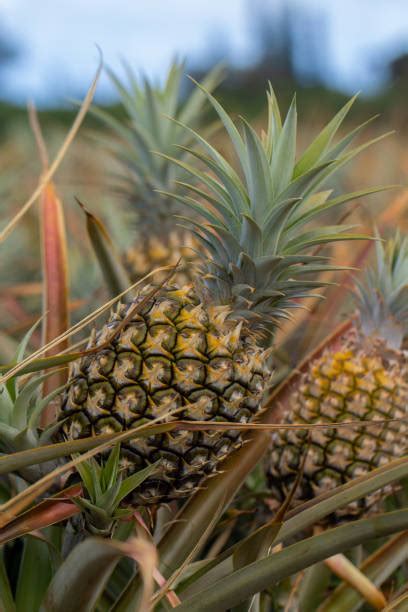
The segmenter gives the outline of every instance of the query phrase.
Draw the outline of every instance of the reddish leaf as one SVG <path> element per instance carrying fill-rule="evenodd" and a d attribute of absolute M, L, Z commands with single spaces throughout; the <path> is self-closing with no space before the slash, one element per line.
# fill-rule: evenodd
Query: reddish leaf
<path fill-rule="evenodd" d="M 37 505 L 18 517 L 16 519 L 0 530 L 0 546 L 11 540 L 22 536 L 35 530 L 41 529 L 60 522 L 80 513 L 79 507 L 71 501 L 71 497 L 76 497 L 80 495 L 82 491 L 81 485 L 75 485 L 55 496 L 42 501 Z"/>
<path fill-rule="evenodd" d="M 69 326 L 68 282 L 66 240 L 62 205 L 53 186 L 50 182 L 44 190 L 41 199 L 40 214 L 42 237 L 44 291 L 43 304 L 44 313 L 43 342 L 46 344 L 67 330 Z M 44 385 L 44 394 L 48 394 L 65 383 L 67 376 L 66 370 L 62 370 L 48 378 Z M 55 408 L 50 404 L 43 413 L 42 425 L 46 425 L 53 421 L 55 416 Z M 65 340 L 48 352 L 46 356 L 54 355 L 68 348 L 68 344 Z"/>

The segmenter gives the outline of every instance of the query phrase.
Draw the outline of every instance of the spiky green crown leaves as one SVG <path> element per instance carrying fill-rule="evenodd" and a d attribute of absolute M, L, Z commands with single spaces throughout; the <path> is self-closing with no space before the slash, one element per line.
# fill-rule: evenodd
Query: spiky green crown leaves
<path fill-rule="evenodd" d="M 127 84 L 121 81 L 112 70 L 108 70 L 108 74 L 116 89 L 127 118 L 122 121 L 99 108 L 94 108 L 93 112 L 106 123 L 120 139 L 117 145 L 108 144 L 122 168 L 119 189 L 137 210 L 141 218 L 155 226 L 161 215 L 165 220 L 169 215 L 175 200 L 159 195 L 158 190 L 179 190 L 176 181 L 185 178 L 186 174 L 184 169 L 169 162 L 166 158 L 155 155 L 152 151 L 158 151 L 166 155 L 175 154 L 175 145 L 182 147 L 191 147 L 194 140 L 191 134 L 177 123 L 168 119 L 175 119 L 195 129 L 203 125 L 209 105 L 203 92 L 196 88 L 185 98 L 183 90 L 183 77 L 185 73 L 185 63 L 176 61 L 171 64 L 164 86 L 155 85 L 145 77 L 138 79 L 130 67 L 126 64 Z M 217 66 L 203 80 L 203 86 L 211 92 L 222 79 L 223 68 Z M 188 156 L 184 148 L 178 148 L 176 155 L 180 161 Z"/>
<path fill-rule="evenodd" d="M 203 261 L 204 282 L 208 293 L 215 302 L 231 304 L 235 315 L 243 317 L 254 325 L 273 328 L 279 319 L 288 317 L 288 309 L 298 307 L 300 298 L 311 296 L 315 289 L 323 285 L 318 276 L 326 270 L 339 268 L 330 266 L 327 258 L 313 254 L 315 247 L 339 240 L 357 239 L 362 237 L 348 232 L 353 226 L 321 224 L 320 217 L 329 210 L 366 195 L 384 189 L 380 187 L 331 197 L 331 190 L 321 191 L 321 186 L 352 158 L 382 137 L 368 141 L 354 148 L 349 147 L 366 124 L 361 125 L 334 144 L 333 139 L 353 103 L 354 97 L 338 112 L 296 161 L 297 122 L 296 103 L 294 99 L 283 122 L 273 88 L 267 91 L 268 111 L 268 128 L 260 138 L 250 124 L 241 119 L 241 133 L 224 109 L 209 92 L 204 92 L 222 121 L 239 163 L 240 175 L 210 143 L 190 128 L 185 129 L 200 143 L 201 151 L 188 149 L 207 168 L 207 173 L 174 157 L 172 161 L 186 170 L 204 186 L 202 190 L 191 182 L 182 185 L 192 191 L 192 196 L 172 195 L 206 220 L 207 224 L 195 223 L 195 231 L 209 258 Z"/>
<path fill-rule="evenodd" d="M 376 244 L 376 265 L 366 271 L 363 282 L 356 281 L 355 297 L 357 302 L 360 318 L 360 324 L 362 332 L 365 336 L 382 338 L 389 346 L 399 349 L 408 331 L 408 237 L 402 237 L 398 231 L 395 236 L 384 243 L 379 238 Z"/>
<path fill-rule="evenodd" d="M 157 470 L 158 462 L 150 465 L 125 478 L 123 476 L 120 464 L 120 444 L 112 449 L 106 462 L 100 462 L 93 458 L 78 464 L 76 468 L 80 475 L 88 497 L 81 497 L 73 500 L 81 509 L 84 513 L 85 524 L 90 532 L 101 535 L 109 535 L 116 520 L 130 516 L 135 509 L 129 508 L 121 508 L 122 502 L 150 476 Z"/>

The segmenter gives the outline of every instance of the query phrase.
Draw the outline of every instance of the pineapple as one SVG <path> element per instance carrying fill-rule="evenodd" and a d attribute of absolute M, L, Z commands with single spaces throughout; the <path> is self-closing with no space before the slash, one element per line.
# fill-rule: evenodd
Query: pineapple
<path fill-rule="evenodd" d="M 364 420 L 402 419 L 401 422 L 392 421 L 384 425 L 312 430 L 311 434 L 301 430 L 282 430 L 272 435 L 271 450 L 267 465 L 270 487 L 276 500 L 281 501 L 288 493 L 298 473 L 304 453 L 307 452 L 301 484 L 295 494 L 296 501 L 305 501 L 382 465 L 406 452 L 407 416 L 408 394 L 408 369 L 405 355 L 401 348 L 408 324 L 408 238 L 402 238 L 397 234 L 395 238 L 388 241 L 385 248 L 379 240 L 376 245 L 376 268 L 367 272 L 365 283 L 357 283 L 355 295 L 358 307 L 358 318 L 356 324 L 342 339 L 339 346 L 325 350 L 323 354 L 311 363 L 294 392 L 284 423 L 316 423 Z M 359 517 L 375 509 L 387 491 L 378 491 L 339 510 L 329 520 L 334 522 Z"/>
<path fill-rule="evenodd" d="M 191 268 L 196 257 L 193 248 L 197 246 L 190 232 L 178 225 L 174 215 L 181 212 L 175 200 L 161 192 L 172 190 L 180 194 L 183 189 L 182 183 L 188 174 L 184 169 L 155 154 L 157 152 L 183 160 L 188 156 L 185 148 L 191 145 L 192 137 L 178 121 L 185 122 L 196 129 L 203 121 L 203 113 L 206 100 L 202 92 L 197 89 L 183 101 L 182 90 L 184 63 L 173 62 L 163 87 L 153 86 L 146 78 L 140 84 L 131 69 L 127 67 L 129 86 L 124 85 L 113 72 L 108 73 L 117 90 L 126 114 L 126 120 L 121 121 L 98 109 L 94 111 L 115 131 L 121 142 L 112 150 L 120 166 L 121 181 L 118 187 L 128 203 L 132 212 L 136 212 L 135 237 L 133 244 L 125 253 L 124 262 L 132 280 L 137 281 L 158 267 L 180 263 L 177 282 L 185 282 L 192 279 Z M 208 89 L 213 89 L 221 79 L 222 69 L 216 68 L 202 81 Z"/>
<path fill-rule="evenodd" d="M 354 194 L 344 194 L 323 203 L 318 187 L 362 148 L 349 150 L 349 146 L 359 127 L 334 145 L 332 140 L 353 101 L 348 102 L 296 162 L 296 107 L 294 99 L 283 123 L 272 87 L 268 92 L 268 127 L 261 139 L 244 120 L 240 132 L 225 111 L 210 93 L 205 93 L 224 124 L 241 166 L 242 179 L 218 151 L 190 128 L 185 128 L 201 145 L 205 152 L 192 151 L 211 172 L 206 172 L 176 158 L 174 162 L 202 181 L 206 191 L 190 185 L 194 197 L 198 191 L 199 199 L 176 194 L 177 199 L 206 219 L 206 224 L 193 221 L 196 238 L 201 244 L 201 269 L 194 284 L 163 287 L 152 297 L 152 287 L 146 286 L 130 305 L 120 304 L 104 327 L 91 338 L 89 345 L 96 352 L 83 358 L 74 365 L 61 413 L 63 433 L 69 439 L 127 429 L 174 409 L 179 411 L 171 418 L 232 423 L 252 422 L 260 413 L 263 395 L 270 379 L 269 345 L 279 321 L 323 283 L 316 277 L 329 268 L 327 257 L 310 254 L 316 244 L 357 237 L 344 226 L 309 226 L 322 212 L 353 199 Z M 221 461 L 241 444 L 241 433 L 231 430 L 203 431 L 161 434 L 124 443 L 122 450 L 122 467 L 130 473 L 160 459 L 160 471 L 146 480 L 133 497 L 134 504 L 156 504 L 190 495 L 207 476 L 215 473 Z M 138 303 L 141 309 L 123 327 L 121 323 Z M 119 331 L 107 348 L 97 348 L 111 338 L 115 328 Z"/>

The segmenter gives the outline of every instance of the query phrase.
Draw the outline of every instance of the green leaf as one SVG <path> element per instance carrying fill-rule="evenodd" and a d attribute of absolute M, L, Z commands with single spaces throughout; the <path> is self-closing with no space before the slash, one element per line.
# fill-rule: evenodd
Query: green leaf
<path fill-rule="evenodd" d="M 267 553 L 270 548 L 277 537 L 282 526 L 280 522 L 271 521 L 270 523 L 261 527 L 242 542 L 238 544 L 233 553 L 233 565 L 234 569 L 238 569 L 247 565 L 266 555 L 262 554 L 263 552 Z"/>
<path fill-rule="evenodd" d="M 100 443 L 94 448 L 80 456 L 57 467 L 43 476 L 35 482 L 22 490 L 9 500 L 0 506 L 0 527 L 4 527 L 12 521 L 32 503 L 40 495 L 49 489 L 57 477 L 62 475 L 82 462 L 89 459 L 99 452 L 107 450 L 112 443 L 111 440 Z M 118 442 L 133 438 L 137 432 L 148 435 L 146 430 L 151 430 L 150 424 L 144 424 L 136 428 L 113 435 L 113 441 Z M 162 424 L 166 431 L 170 425 L 170 429 L 175 427 L 175 422 Z M 183 423 L 182 428 L 186 427 Z"/>
<path fill-rule="evenodd" d="M 235 547 L 233 553 L 233 565 L 234 569 L 238 569 L 252 562 L 267 556 L 271 553 L 272 547 L 275 542 L 282 527 L 285 514 L 290 506 L 302 479 L 305 462 L 309 448 L 308 445 L 304 453 L 302 461 L 295 480 L 289 493 L 271 520 L 251 534 Z"/>
<path fill-rule="evenodd" d="M 146 437 L 158 433 L 163 433 L 171 430 L 176 427 L 175 422 L 161 424 L 145 425 L 141 428 L 137 428 L 113 434 L 104 434 L 81 439 L 57 443 L 24 451 L 18 452 L 8 455 L 0 456 L 0 475 L 18 471 L 25 467 L 46 462 L 75 453 L 87 451 L 94 449 L 100 446 L 102 451 L 102 445 L 111 441 L 113 445 L 117 441 L 140 437 Z"/>
<path fill-rule="evenodd" d="M 376 586 L 380 586 L 394 573 L 397 568 L 405 562 L 408 557 L 408 532 L 404 532 L 387 541 L 380 549 L 375 550 L 373 554 L 364 561 L 360 569 Z M 360 594 L 348 584 L 342 582 L 324 602 L 319 609 L 319 612 L 341 612 L 346 609 L 349 612 L 356 612 L 361 607 L 364 602 Z"/>
<path fill-rule="evenodd" d="M 95 502 L 96 495 L 93 478 L 93 472 L 91 466 L 91 461 L 85 461 L 82 463 L 78 464 L 76 468 L 79 473 L 84 486 L 90 498 Z M 77 454 L 73 457 L 78 456 Z"/>
<path fill-rule="evenodd" d="M 97 521 L 98 527 L 102 524 L 104 527 L 111 522 L 112 519 L 104 508 L 97 505 L 84 498 L 75 498 L 74 502 L 80 509 L 88 512 L 92 516 L 95 521 Z"/>
<path fill-rule="evenodd" d="M 207 167 L 211 171 L 220 179 L 227 193 L 229 193 L 232 202 L 237 204 L 237 213 L 242 212 L 249 211 L 249 199 L 245 188 L 239 176 L 228 162 L 219 154 L 217 150 L 208 143 L 198 134 L 192 131 L 198 141 L 207 151 L 208 155 L 192 149 L 184 147 L 178 147 L 188 152 L 193 156 L 203 162 Z M 173 159 L 169 157 L 169 162 Z"/>
<path fill-rule="evenodd" d="M 395 186 L 378 186 L 380 187 L 375 187 L 345 194 L 324 202 L 324 203 L 317 206 L 311 206 L 305 210 L 299 207 L 297 214 L 295 213 L 289 224 L 289 228 L 291 228 L 309 222 L 313 217 L 323 213 L 335 207 L 354 200 L 374 194 L 389 190 L 395 188 Z"/>
<path fill-rule="evenodd" d="M 405 477 L 408 469 L 408 457 L 402 457 L 386 464 L 360 477 L 353 479 L 334 490 L 321 495 L 290 511 L 279 535 L 279 540 L 286 541 L 295 535 L 306 529 L 337 509 L 346 506 L 352 502 Z"/>
<path fill-rule="evenodd" d="M 230 117 L 216 98 L 201 85 L 193 79 L 191 79 L 204 93 L 214 108 L 221 120 L 225 129 L 226 130 L 233 145 L 245 176 L 248 176 L 250 171 L 248 165 L 247 153 L 241 136 Z M 196 132 L 195 134 L 196 138 L 210 151 L 210 146 Z M 215 155 L 214 159 L 219 159 L 223 164 L 226 161 L 212 148 L 212 154 Z"/>
<path fill-rule="evenodd" d="M 52 576 L 52 566 L 48 547 L 47 543 L 31 536 L 26 536 L 24 543 L 24 550 L 20 566 L 16 594 L 16 612 L 26 612 L 30 610 L 34 611 L 39 610 L 41 602 Z"/>
<path fill-rule="evenodd" d="M 114 514 L 118 506 L 117 496 L 119 492 L 121 483 L 119 478 L 116 483 L 109 489 L 106 490 L 103 494 L 97 501 L 98 506 L 105 509 L 106 513 L 110 516 Z"/>
<path fill-rule="evenodd" d="M 321 244 L 327 244 L 333 242 L 347 240 L 369 240 L 371 237 L 367 235 L 345 233 L 351 229 L 355 229 L 355 225 L 341 226 L 333 226 L 325 226 L 307 231 L 288 242 L 285 246 L 285 251 L 289 254 L 296 254 L 302 249 L 306 249 L 307 247 L 314 246 Z"/>
<path fill-rule="evenodd" d="M 108 579 L 122 554 L 111 542 L 93 538 L 88 539 L 76 546 L 61 566 L 54 576 L 44 599 L 42 609 L 46 612 L 90 612 L 94 610 L 98 599 Z M 31 608 L 26 608 L 26 612 Z"/>
<path fill-rule="evenodd" d="M 298 593 L 298 604 L 302 612 L 316 612 L 329 589 L 332 575 L 328 567 L 324 562 L 321 562 L 306 569 L 306 570 L 301 581 Z"/>
<path fill-rule="evenodd" d="M 12 425 L 18 430 L 22 430 L 27 424 L 30 415 L 29 413 L 30 405 L 35 399 L 34 395 L 39 386 L 51 375 L 51 373 L 47 373 L 37 377 L 27 383 L 17 395 L 12 416 Z"/>
<path fill-rule="evenodd" d="M 155 473 L 160 462 L 160 460 L 151 465 L 126 478 L 121 484 L 118 494 L 116 498 L 118 503 L 119 503 L 128 495 L 144 482 L 148 478 Z"/>
<path fill-rule="evenodd" d="M 358 126 L 348 133 L 337 143 L 326 152 L 323 159 L 336 159 L 340 157 L 343 152 L 347 150 L 350 145 L 365 127 L 366 127 L 373 121 L 378 118 L 378 115 L 375 115 Z"/>
<path fill-rule="evenodd" d="M 18 347 L 15 357 L 15 362 L 17 363 L 21 361 L 24 357 L 28 344 L 34 332 L 42 321 L 42 316 L 28 331 L 24 336 Z M 14 401 L 16 398 L 17 387 L 16 389 L 17 378 L 14 377 L 7 381 L 6 385 L 12 399 Z"/>
<path fill-rule="evenodd" d="M 38 422 L 44 408 L 56 397 L 66 388 L 66 385 L 63 385 L 50 393 L 40 401 L 37 401 L 33 407 L 30 413 L 28 421 L 28 428 L 33 430 L 38 427 Z M 51 424 L 50 428 L 53 429 L 55 424 Z M 43 434 L 49 430 L 44 430 Z"/>
<path fill-rule="evenodd" d="M 119 465 L 120 457 L 120 444 L 117 444 L 111 451 L 108 459 L 104 465 L 101 472 L 101 480 L 102 488 L 104 491 L 111 488 L 117 482 L 118 476 Z"/>
<path fill-rule="evenodd" d="M 250 171 L 246 177 L 249 200 L 252 205 L 252 213 L 254 220 L 261 225 L 273 199 L 273 190 L 274 186 L 272 180 L 267 157 L 257 134 L 247 122 L 243 121 L 243 125 L 245 142 L 247 148 L 248 160 Z"/>
<path fill-rule="evenodd" d="M 160 571 L 164 577 L 169 578 L 186 560 L 201 540 L 208 525 L 215 522 L 241 485 L 248 474 L 261 457 L 268 444 L 269 435 L 261 431 L 255 440 L 244 446 L 245 452 L 238 451 L 229 457 L 223 464 L 223 472 L 208 480 L 205 487 L 188 500 L 176 517 L 172 525 L 171 529 L 167 529 L 159 544 Z M 136 579 L 129 584 L 123 595 L 123 601 L 130 602 L 134 601 L 140 589 L 140 582 Z M 118 604 L 118 610 L 128 612 L 128 608 L 123 608 Z"/>
<path fill-rule="evenodd" d="M 13 444 L 15 439 L 19 432 L 15 428 L 5 424 L 0 423 L 0 448 L 3 452 L 7 453 L 13 448 Z"/>
<path fill-rule="evenodd" d="M 352 502 L 403 478 L 408 474 L 408 457 L 403 457 L 374 470 L 370 473 L 354 479 L 343 485 L 295 508 L 287 513 L 287 517 L 278 534 L 277 543 L 289 541 L 320 521 L 337 509 L 345 506 Z M 242 546 L 252 538 L 251 533 L 247 538 L 223 553 L 218 559 L 219 567 L 218 571 L 222 570 L 221 566 L 225 567 L 226 573 L 232 569 L 232 556 L 237 546 Z M 173 551 L 163 550 L 163 544 L 158 549 L 170 559 Z M 209 566 L 210 570 L 218 562 L 214 559 Z M 186 548 L 192 543 L 187 540 L 184 544 Z M 218 476 L 219 480 L 226 480 L 226 477 Z M 179 518 L 183 521 L 182 513 Z M 183 534 L 178 534 L 180 539 Z M 166 571 L 163 566 L 162 571 Z"/>
<path fill-rule="evenodd" d="M 55 366 L 64 365 L 76 360 L 81 357 L 81 353 L 77 352 L 74 353 L 64 354 L 35 359 L 25 366 L 16 374 L 14 378 L 22 376 L 26 374 L 41 371 Z M 0 365 L 0 374 L 5 374 L 18 365 L 18 362 L 14 362 L 10 364 Z"/>
<path fill-rule="evenodd" d="M 301 157 L 296 165 L 294 172 L 295 177 L 299 176 L 313 167 L 319 162 L 324 154 L 327 150 L 332 140 L 358 95 L 355 95 L 348 101 L 318 135 L 312 143 L 308 147 Z"/>
<path fill-rule="evenodd" d="M 202 109 L 206 100 L 204 93 L 201 89 L 196 88 L 189 97 L 179 115 L 179 119 L 182 123 L 189 124 L 202 112 Z M 204 90 L 212 92 L 223 79 L 225 70 L 223 65 L 221 64 L 214 67 L 202 81 L 202 86 Z"/>
<path fill-rule="evenodd" d="M 41 609 L 44 612 L 93 612 L 100 596 L 113 570 L 120 559 L 124 556 L 129 556 L 138 562 L 144 579 L 145 587 L 138 612 L 148 612 L 150 599 L 153 589 L 153 571 L 156 564 L 156 555 L 153 545 L 143 540 L 133 538 L 126 542 L 121 542 L 90 537 L 75 547 L 55 574 L 49 587 Z"/>
<path fill-rule="evenodd" d="M 42 317 L 37 321 L 36 321 L 24 336 L 22 340 L 19 345 L 19 347 L 15 358 L 16 362 L 21 361 L 24 357 L 28 344 L 34 332 L 38 327 L 42 321 Z"/>
<path fill-rule="evenodd" d="M 11 589 L 6 570 L 4 562 L 4 550 L 2 547 L 0 550 L 0 609 L 4 612 L 16 612 L 16 609 Z"/>
<path fill-rule="evenodd" d="M 315 181 L 310 184 L 304 195 L 307 196 L 324 184 L 328 178 L 342 167 L 351 161 L 355 157 L 372 145 L 376 144 L 391 135 L 394 132 L 388 132 L 372 139 L 353 149 L 339 158 L 334 160 L 331 158 L 332 163 L 328 165 L 327 169 L 315 179 Z M 327 160 L 325 157 L 323 161 Z"/>
<path fill-rule="evenodd" d="M 275 93 L 270 82 L 268 82 L 267 94 L 268 112 L 268 128 L 264 138 L 265 148 L 269 161 L 272 157 L 275 144 L 278 140 L 282 129 L 282 122 L 279 107 Z"/>
<path fill-rule="evenodd" d="M 202 612 L 204 601 L 206 608 L 215 612 L 230 609 L 281 580 L 335 554 L 346 551 L 357 545 L 404 530 L 408 529 L 408 514 L 405 509 L 367 519 L 359 520 L 306 539 L 271 555 L 264 559 L 256 561 L 224 578 L 183 601 L 178 608 L 180 612 Z"/>
<path fill-rule="evenodd" d="M 271 173 L 272 189 L 276 197 L 278 195 L 288 187 L 292 179 L 295 161 L 296 147 L 297 115 L 296 106 L 296 99 L 294 96 L 281 132 L 277 141 L 275 149 L 273 153 L 271 165 Z"/>

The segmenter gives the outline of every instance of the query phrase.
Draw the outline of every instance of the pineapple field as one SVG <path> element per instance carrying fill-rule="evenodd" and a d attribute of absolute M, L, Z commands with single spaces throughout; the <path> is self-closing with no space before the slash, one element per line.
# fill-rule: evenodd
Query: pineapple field
<path fill-rule="evenodd" d="M 408 212 L 406 128 L 391 116 L 376 118 L 357 96 L 345 101 L 334 111 L 308 103 L 302 111 L 302 92 L 289 98 L 265 82 L 262 111 L 248 118 L 236 112 L 221 93 L 226 71 L 218 65 L 198 80 L 188 79 L 184 62 L 173 61 L 162 84 L 138 76 L 129 64 L 121 75 L 101 65 L 84 99 L 76 105 L 70 126 L 48 120 L 31 105 L 24 120 L 4 133 L 1 149 L 0 309 L 0 612 L 121 612 L 176 611 L 321 612 L 408 610 L 408 361 Z M 97 105 L 93 96 L 102 70 L 111 81 L 120 101 L 116 108 Z"/>

